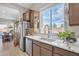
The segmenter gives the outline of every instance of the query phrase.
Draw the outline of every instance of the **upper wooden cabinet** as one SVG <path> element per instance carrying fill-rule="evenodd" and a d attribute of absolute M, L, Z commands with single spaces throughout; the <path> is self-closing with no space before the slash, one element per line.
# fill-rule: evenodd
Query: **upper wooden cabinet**
<path fill-rule="evenodd" d="M 79 24 L 79 3 L 70 3 L 69 6 L 69 25 L 72 26 L 78 26 Z"/>
<path fill-rule="evenodd" d="M 23 21 L 29 22 L 29 32 L 31 35 L 39 32 L 39 25 L 38 27 L 39 23 L 39 11 L 31 10 L 26 11 L 23 15 Z"/>
<path fill-rule="evenodd" d="M 29 21 L 32 19 L 34 19 L 34 11 L 33 10 L 29 10 L 25 13 L 23 13 L 23 21 L 31 22 Z"/>

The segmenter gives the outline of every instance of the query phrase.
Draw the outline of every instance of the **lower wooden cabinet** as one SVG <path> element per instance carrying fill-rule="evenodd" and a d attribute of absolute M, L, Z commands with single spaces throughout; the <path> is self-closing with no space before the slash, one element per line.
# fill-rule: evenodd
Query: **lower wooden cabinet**
<path fill-rule="evenodd" d="M 60 56 L 62 55 L 58 54 L 54 53 L 53 56 Z"/>
<path fill-rule="evenodd" d="M 34 44 L 33 45 L 33 56 L 40 56 L 40 47 L 38 45 Z"/>
<path fill-rule="evenodd" d="M 52 56 L 52 51 L 49 50 L 45 48 L 41 47 L 36 44 L 33 44 L 33 56 Z"/>
<path fill-rule="evenodd" d="M 66 50 L 58 47 L 52 46 L 48 44 L 36 41 L 33 41 L 33 56 L 78 56 L 79 54 L 69 51 Z"/>
<path fill-rule="evenodd" d="M 78 56 L 78 54 L 73 52 L 68 51 L 57 47 L 54 47 L 54 50 L 53 54 L 58 55 L 56 54 L 63 56 Z"/>
<path fill-rule="evenodd" d="M 33 41 L 33 56 L 52 56 L 52 46 L 47 44 L 36 41 Z"/>
<path fill-rule="evenodd" d="M 52 51 L 49 50 L 44 48 L 41 48 L 41 56 L 52 56 Z"/>

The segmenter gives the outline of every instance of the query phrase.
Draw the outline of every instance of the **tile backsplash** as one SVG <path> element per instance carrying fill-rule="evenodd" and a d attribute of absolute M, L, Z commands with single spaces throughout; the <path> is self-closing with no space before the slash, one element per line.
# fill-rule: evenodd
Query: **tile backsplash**
<path fill-rule="evenodd" d="M 70 31 L 75 33 L 75 34 L 79 39 L 79 26 L 70 26 L 69 23 L 69 16 L 68 12 L 69 8 L 69 4 L 66 4 L 65 7 L 65 14 L 64 12 L 65 18 L 65 22 L 64 20 L 65 25 L 64 26 L 66 31 Z"/>

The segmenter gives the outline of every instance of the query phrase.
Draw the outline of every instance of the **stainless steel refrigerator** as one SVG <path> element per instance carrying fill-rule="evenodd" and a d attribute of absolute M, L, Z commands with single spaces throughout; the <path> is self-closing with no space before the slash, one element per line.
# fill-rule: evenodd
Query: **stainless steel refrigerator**
<path fill-rule="evenodd" d="M 26 34 L 25 36 L 26 31 L 29 27 L 29 22 L 22 21 L 24 22 L 19 22 L 19 37 L 20 35 L 19 44 L 19 48 L 23 51 L 25 51 L 25 38 Z"/>

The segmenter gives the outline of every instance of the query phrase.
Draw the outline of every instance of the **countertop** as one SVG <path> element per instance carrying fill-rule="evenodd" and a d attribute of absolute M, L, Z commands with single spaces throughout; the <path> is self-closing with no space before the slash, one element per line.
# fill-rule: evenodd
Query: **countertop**
<path fill-rule="evenodd" d="M 60 40 L 53 41 L 53 42 L 41 39 L 41 37 L 39 36 L 26 36 L 26 38 L 30 38 L 30 39 L 34 40 L 48 44 L 54 46 L 64 49 L 69 51 L 74 52 L 79 54 L 79 42 L 78 41 L 75 43 L 71 43 L 73 44 L 68 45 L 64 43 Z M 70 46 L 70 47 L 69 48 L 69 46 Z"/>

